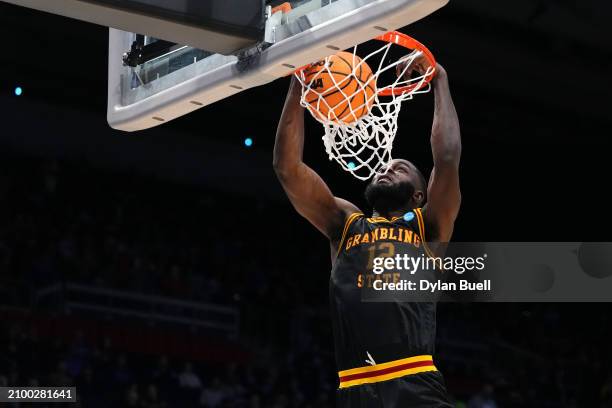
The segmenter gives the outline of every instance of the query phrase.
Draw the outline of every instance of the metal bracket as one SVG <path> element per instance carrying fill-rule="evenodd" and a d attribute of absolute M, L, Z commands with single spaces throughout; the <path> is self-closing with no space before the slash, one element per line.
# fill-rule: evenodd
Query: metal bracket
<path fill-rule="evenodd" d="M 269 5 L 266 10 L 266 15 L 269 16 L 266 21 L 265 31 L 264 38 L 264 42 L 271 44 L 274 44 L 276 41 L 276 28 L 281 25 L 283 21 L 283 17 L 284 13 L 282 11 L 278 11 L 272 15 L 272 9 Z"/>
<path fill-rule="evenodd" d="M 125 66 L 136 67 L 148 61 L 152 60 L 170 52 L 179 47 L 176 43 L 161 40 L 157 40 L 148 44 L 144 45 L 144 35 L 137 34 L 137 39 L 132 44 L 130 50 L 123 54 L 123 63 Z"/>

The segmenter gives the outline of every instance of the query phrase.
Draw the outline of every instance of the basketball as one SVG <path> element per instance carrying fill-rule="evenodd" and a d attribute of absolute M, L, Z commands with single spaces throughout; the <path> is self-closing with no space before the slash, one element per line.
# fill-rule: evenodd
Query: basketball
<path fill-rule="evenodd" d="M 304 83 L 308 86 L 305 95 L 305 101 L 311 106 L 311 111 L 321 119 L 343 124 L 352 124 L 370 112 L 373 103 L 376 90 L 376 82 L 371 69 L 360 57 L 348 52 L 340 52 L 326 59 L 310 65 L 304 72 Z"/>

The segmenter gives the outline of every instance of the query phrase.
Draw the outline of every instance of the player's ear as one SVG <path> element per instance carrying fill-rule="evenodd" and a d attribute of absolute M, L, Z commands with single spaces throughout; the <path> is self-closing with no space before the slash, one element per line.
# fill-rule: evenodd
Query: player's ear
<path fill-rule="evenodd" d="M 418 190 L 416 190 L 413 195 L 412 198 L 415 203 L 419 206 L 422 204 L 423 204 L 424 198 L 424 194 L 422 191 Z"/>

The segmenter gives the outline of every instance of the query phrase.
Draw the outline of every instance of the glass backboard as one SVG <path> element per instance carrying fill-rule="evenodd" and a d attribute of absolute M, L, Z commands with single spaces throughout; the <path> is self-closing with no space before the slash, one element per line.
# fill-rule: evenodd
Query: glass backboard
<path fill-rule="evenodd" d="M 136 131 L 159 125 L 247 89 L 265 84 L 290 74 L 298 68 L 340 50 L 346 49 L 419 20 L 445 5 L 449 0 L 304 0 L 291 2 L 291 9 L 274 12 L 271 6 L 267 7 L 263 40 L 228 55 L 224 55 L 188 46 L 173 43 L 162 37 L 154 38 L 111 28 L 109 34 L 108 123 L 114 128 L 127 131 Z"/>

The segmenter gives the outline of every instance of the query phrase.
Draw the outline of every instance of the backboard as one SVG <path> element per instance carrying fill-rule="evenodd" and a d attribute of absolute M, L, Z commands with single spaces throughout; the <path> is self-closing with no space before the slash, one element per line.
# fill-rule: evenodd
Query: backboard
<path fill-rule="evenodd" d="M 125 31 L 138 33 L 159 38 L 179 44 L 187 44 L 199 48 L 226 54 L 254 45 L 262 41 L 265 22 L 265 0 L 94 0 L 55 0 L 51 1 L 31 0 L 0 0 L 0 1 L 93 23 Z"/>
<path fill-rule="evenodd" d="M 428 15 L 446 4 L 449 0 L 304 0 L 291 2 L 291 10 L 273 12 L 269 5 L 266 10 L 263 38 L 255 44 L 225 55 L 169 42 L 164 38 L 159 39 L 111 28 L 109 34 L 108 123 L 114 128 L 126 131 L 142 130 L 159 125 L 250 88 L 268 83 L 278 78 L 289 75 L 298 68 L 333 53 L 367 41 L 384 33 L 410 24 Z"/>

